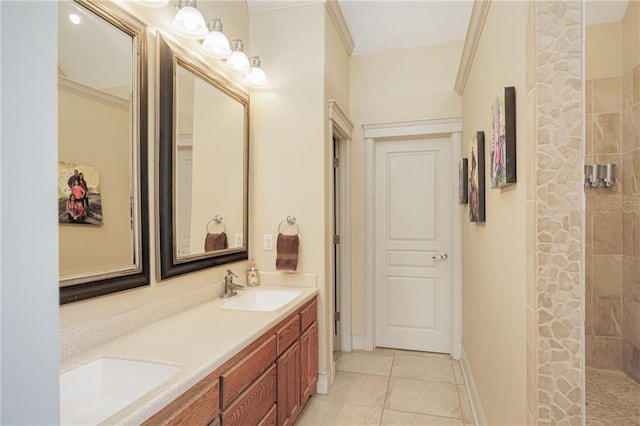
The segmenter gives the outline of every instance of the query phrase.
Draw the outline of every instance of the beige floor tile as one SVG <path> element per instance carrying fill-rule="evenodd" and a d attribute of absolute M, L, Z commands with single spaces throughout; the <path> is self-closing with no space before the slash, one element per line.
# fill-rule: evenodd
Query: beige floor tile
<path fill-rule="evenodd" d="M 308 404 L 299 418 L 296 423 L 297 426 L 324 426 L 333 425 L 337 426 L 370 425 L 379 425 L 382 413 L 382 409 L 344 403 L 322 400 L 318 398 L 314 397 Z"/>
<path fill-rule="evenodd" d="M 339 358 L 336 365 L 336 369 L 340 371 L 352 372 L 357 373 L 372 374 L 384 376 L 389 376 L 393 362 L 395 350 L 377 348 L 375 351 L 361 351 L 346 353 L 342 353 Z"/>
<path fill-rule="evenodd" d="M 381 426 L 396 425 L 412 425 L 445 426 L 464 426 L 463 420 L 444 417 L 431 416 L 422 414 L 403 412 L 385 409 L 383 412 Z"/>
<path fill-rule="evenodd" d="M 401 411 L 456 418 L 462 419 L 462 415 L 455 384 L 443 383 L 401 378 L 391 378 L 384 408 Z"/>
<path fill-rule="evenodd" d="M 327 395 L 317 395 L 316 397 L 321 400 L 379 408 L 383 408 L 385 395 L 389 378 L 387 377 L 365 374 L 337 371 L 335 383 L 330 387 Z"/>
<path fill-rule="evenodd" d="M 464 377 L 461 365 L 459 360 L 453 360 L 453 366 L 455 382 L 458 384 L 465 384 L 464 379 Z"/>
<path fill-rule="evenodd" d="M 457 385 L 457 390 L 462 414 L 462 418 L 466 421 L 472 422 L 474 418 L 472 408 L 468 396 L 466 387 L 463 383 L 463 385 Z"/>
<path fill-rule="evenodd" d="M 415 379 L 450 383 L 455 384 L 453 365 L 453 361 L 451 360 L 433 357 L 429 357 L 410 355 L 403 353 L 397 353 L 394 360 L 391 376 L 396 377 L 410 378 Z"/>

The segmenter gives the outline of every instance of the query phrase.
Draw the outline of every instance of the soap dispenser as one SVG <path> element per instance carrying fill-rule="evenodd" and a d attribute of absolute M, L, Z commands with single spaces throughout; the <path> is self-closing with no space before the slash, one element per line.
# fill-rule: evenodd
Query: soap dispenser
<path fill-rule="evenodd" d="M 256 260 L 252 259 L 250 268 L 247 271 L 247 285 L 250 286 L 258 286 L 259 284 L 259 272 L 257 268 L 255 266 L 255 261 Z"/>

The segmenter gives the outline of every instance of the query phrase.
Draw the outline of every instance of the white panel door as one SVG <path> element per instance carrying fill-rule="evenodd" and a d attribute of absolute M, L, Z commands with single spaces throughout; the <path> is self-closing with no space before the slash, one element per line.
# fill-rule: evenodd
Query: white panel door
<path fill-rule="evenodd" d="M 449 138 L 428 138 L 422 139 L 384 141 L 375 143 L 375 216 L 375 346 L 424 351 L 451 353 L 451 267 L 447 255 L 451 251 L 452 236 L 452 176 Z"/>

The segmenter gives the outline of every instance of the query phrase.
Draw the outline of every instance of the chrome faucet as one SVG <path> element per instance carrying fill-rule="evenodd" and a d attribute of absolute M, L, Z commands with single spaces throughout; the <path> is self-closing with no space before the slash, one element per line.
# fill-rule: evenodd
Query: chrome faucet
<path fill-rule="evenodd" d="M 238 294 L 236 290 L 241 289 L 239 290 L 244 290 L 244 286 L 237 284 L 233 283 L 233 279 L 234 277 L 238 278 L 238 276 L 228 269 L 224 278 L 224 283 L 225 287 L 224 292 L 221 296 L 221 298 L 229 298 Z"/>

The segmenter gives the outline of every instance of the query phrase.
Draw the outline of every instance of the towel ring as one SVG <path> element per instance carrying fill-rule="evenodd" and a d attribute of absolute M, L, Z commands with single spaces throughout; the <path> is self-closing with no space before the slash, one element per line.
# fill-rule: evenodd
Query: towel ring
<path fill-rule="evenodd" d="M 214 222 L 217 224 L 222 224 L 223 228 L 221 232 L 225 232 L 226 230 L 226 226 L 223 222 L 223 218 L 221 215 L 217 214 L 207 223 L 206 228 L 206 232 L 209 233 L 209 227 L 212 222 Z"/>
<path fill-rule="evenodd" d="M 296 233 L 291 235 L 298 235 L 299 233 L 299 226 L 296 221 L 296 217 L 292 215 L 289 216 L 287 216 L 287 218 L 281 222 L 280 223 L 278 227 L 278 233 L 281 233 L 281 229 L 282 225 L 286 223 L 290 225 L 295 225 L 296 229 Z"/>

